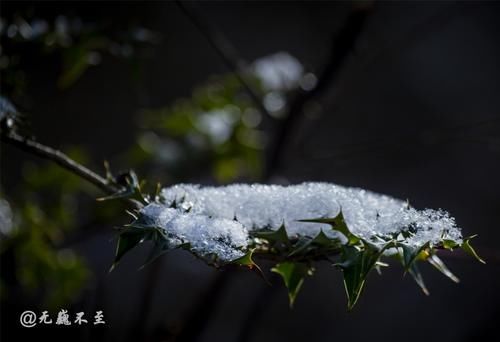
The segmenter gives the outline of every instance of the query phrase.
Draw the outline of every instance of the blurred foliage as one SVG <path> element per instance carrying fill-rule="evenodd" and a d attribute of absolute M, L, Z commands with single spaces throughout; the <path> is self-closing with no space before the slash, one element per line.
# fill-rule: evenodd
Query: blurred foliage
<path fill-rule="evenodd" d="M 83 258 L 65 244 L 68 238 L 77 235 L 79 230 L 84 230 L 89 226 L 100 223 L 105 227 L 123 213 L 123 207 L 115 202 L 97 203 L 91 199 L 97 197 L 98 193 L 93 186 L 54 164 L 40 165 L 26 162 L 22 173 L 23 183 L 9 199 L 13 207 L 13 219 L 8 229 L 2 229 L 0 245 L 0 259 L 10 254 L 13 261 L 14 283 L 9 283 L 2 280 L 2 296 L 8 296 L 13 291 L 39 299 L 45 307 L 56 308 L 72 303 L 92 276 Z M 81 148 L 68 148 L 68 155 L 76 161 L 85 163 L 89 160 Z M 93 218 L 87 226 L 81 222 L 89 217 Z M 6 274 L 7 270 L 2 270 L 2 279 Z"/>
<path fill-rule="evenodd" d="M 79 292 L 90 275 L 83 260 L 71 249 L 57 247 L 63 242 L 67 235 L 78 226 L 80 218 L 78 196 L 82 194 L 92 194 L 91 189 L 77 177 L 52 164 L 42 167 L 26 162 L 22 174 L 24 182 L 15 193 L 11 203 L 19 204 L 13 208 L 14 221 L 10 230 L 3 233 L 1 249 L 2 258 L 8 253 L 12 253 L 15 272 L 14 276 L 21 288 L 10 288 L 8 284 L 3 284 L 3 295 L 9 296 L 10 291 L 20 291 L 26 295 L 40 298 L 44 304 L 54 308 L 71 302 Z M 82 161 L 86 159 L 81 151 L 75 149 L 69 152 L 74 159 Z"/>
<path fill-rule="evenodd" d="M 165 183 L 180 182 L 211 177 L 206 181 L 220 183 L 243 181 L 249 182 L 260 180 L 263 172 L 264 150 L 270 138 L 266 129 L 272 121 L 285 115 L 287 108 L 286 98 L 297 89 L 310 90 L 317 80 L 312 73 L 304 74 L 303 68 L 299 61 L 287 53 L 281 52 L 255 60 L 245 71 L 245 79 L 249 86 L 262 96 L 267 113 L 260 112 L 245 88 L 234 74 L 212 76 L 209 80 L 195 88 L 190 97 L 177 100 L 173 104 L 160 108 L 143 110 L 140 117 L 142 130 L 137 139 L 138 145 L 129 153 L 127 163 L 134 165 L 145 163 L 148 167 L 144 168 L 147 178 L 161 181 Z"/>
<path fill-rule="evenodd" d="M 141 116 L 144 131 L 137 137 L 138 145 L 130 154 L 132 164 L 144 162 L 150 165 L 149 169 L 156 171 L 151 177 L 168 182 L 205 176 L 210 173 L 217 182 L 224 183 L 236 180 L 255 180 L 259 178 L 262 168 L 262 153 L 266 140 L 266 134 L 258 127 L 262 121 L 262 114 L 256 110 L 237 79 L 232 75 L 214 77 L 204 85 L 195 89 L 191 98 L 179 100 L 170 106 L 154 110 L 144 110 Z M 161 173 L 170 175 L 170 179 L 162 179 Z"/>
<path fill-rule="evenodd" d="M 268 139 L 265 129 L 270 120 L 283 116 L 286 111 L 286 94 L 300 87 L 304 89 L 311 86 L 311 74 L 307 74 L 308 83 L 300 83 L 304 72 L 299 62 L 285 52 L 260 59 L 247 68 L 245 77 L 252 87 L 262 95 L 264 105 L 272 117 L 267 117 L 258 110 L 239 80 L 232 74 L 213 76 L 194 90 L 190 97 L 158 109 L 146 109 L 139 113 L 141 128 L 137 136 L 137 144 L 122 155 L 123 164 L 138 169 L 149 181 L 160 181 L 164 184 L 202 179 L 206 182 L 256 181 L 261 177 L 263 165 L 263 152 Z M 0 252 L 2 257 L 12 261 L 12 265 L 2 270 L 2 297 L 17 293 L 37 299 L 42 303 L 54 308 L 71 303 L 92 276 L 83 259 L 64 244 L 66 240 L 83 228 L 81 223 L 91 218 L 90 227 L 122 217 L 123 208 L 114 201 L 89 205 L 82 196 L 95 198 L 99 195 L 82 180 L 55 165 L 24 163 L 21 184 L 9 197 L 14 219 L 9 229 L 2 229 Z M 76 83 L 89 68 L 100 64 L 109 57 L 122 59 L 130 62 L 132 73 L 136 73 L 144 52 L 160 41 L 160 35 L 143 27 L 131 27 L 119 30 L 96 23 L 86 23 L 77 17 L 59 16 L 49 20 L 24 13 L 0 18 L 0 56 L 1 94 L 18 106 L 30 103 L 27 93 L 30 73 L 26 65 L 35 58 L 43 65 L 58 66 L 57 85 L 62 90 Z M 141 185 L 133 172 L 128 172 L 126 191 L 111 197 L 119 197 L 140 194 Z M 70 156 L 85 164 L 87 160 L 81 150 L 70 150 Z"/>
<path fill-rule="evenodd" d="M 60 59 L 61 69 L 57 84 L 61 88 L 67 88 L 76 82 L 89 67 L 99 65 L 104 57 L 110 56 L 125 59 L 135 63 L 138 52 L 147 47 L 158 43 L 160 39 L 158 34 L 143 27 L 132 27 L 126 30 L 118 32 L 102 25 L 83 22 L 80 18 L 74 17 L 59 16 L 51 21 L 25 15 L 16 15 L 11 19 L 0 18 L 0 72 L 2 76 L 2 93 L 14 101 L 22 100 L 28 80 L 28 75 L 24 66 L 24 58 L 32 53 L 38 54 L 41 58 L 45 55 L 54 55 Z"/>
<path fill-rule="evenodd" d="M 9 197 L 9 202 L 3 199 L 6 195 L 0 193 L 1 208 L 0 217 L 0 256 L 2 260 L 2 276 L 0 280 L 0 293 L 2 300 L 13 295 L 33 299 L 47 308 L 58 308 L 72 303 L 92 276 L 84 260 L 73 249 L 64 246 L 66 240 L 83 228 L 82 221 L 91 219 L 93 224 L 103 223 L 121 216 L 123 209 L 118 203 L 90 204 L 83 198 L 95 198 L 98 194 L 92 186 L 54 164 L 36 164 L 26 161 L 22 168 L 22 182 Z M 132 27 L 118 32 L 94 23 L 84 23 L 81 19 L 59 16 L 51 21 L 25 14 L 16 14 L 10 19 L 0 18 L 0 61 L 2 124 L 4 114 L 9 115 L 10 100 L 18 104 L 29 102 L 26 97 L 27 85 L 30 80 L 25 59 L 38 58 L 40 62 L 49 66 L 54 57 L 61 66 L 57 84 L 62 89 L 72 86 L 90 67 L 100 64 L 103 58 L 108 56 L 129 60 L 135 72 L 138 56 L 144 48 L 158 43 L 159 35 L 142 27 Z M 69 156 L 79 162 L 87 163 L 88 159 L 81 148 L 74 148 L 67 151 Z M 16 118 L 22 118 L 16 111 Z"/>

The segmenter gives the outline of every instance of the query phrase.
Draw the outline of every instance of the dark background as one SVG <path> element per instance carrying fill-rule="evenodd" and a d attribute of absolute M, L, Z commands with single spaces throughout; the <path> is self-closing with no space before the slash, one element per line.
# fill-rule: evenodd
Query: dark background
<path fill-rule="evenodd" d="M 79 340 L 165 340 L 184 323 L 200 341 L 285 341 L 322 340 L 377 341 L 396 338 L 408 341 L 470 341 L 496 337 L 495 323 L 500 317 L 499 235 L 500 207 L 500 5 L 493 2 L 376 2 L 355 44 L 332 81 L 288 129 L 280 164 L 271 173 L 270 182 L 326 181 L 364 188 L 409 200 L 417 208 L 444 208 L 453 214 L 465 235 L 480 234 L 474 244 L 487 261 L 486 266 L 459 255 L 445 259 L 462 283 L 454 284 L 428 266 L 422 270 L 431 294 L 427 298 L 397 267 L 386 270 L 382 277 L 371 274 L 366 291 L 353 311 L 347 312 L 340 272 L 318 264 L 317 275 L 307 280 L 293 310 L 288 309 L 286 291 L 276 279 L 272 288 L 251 272 L 229 271 L 225 276 L 182 251 L 174 251 L 142 271 L 136 271 L 147 251 L 139 247 L 116 270 L 108 274 L 114 251 L 113 231 L 104 229 L 85 240 L 71 243 L 86 259 L 97 276 L 75 307 L 91 310 L 102 308 L 107 323 L 105 327 L 33 329 L 28 333 L 54 339 L 69 337 Z M 54 3 L 25 3 L 1 2 L 3 17 L 28 6 L 46 17 L 70 12 L 90 21 L 106 21 L 118 26 L 137 22 L 163 34 L 163 40 L 144 67 L 140 83 L 132 79 L 118 60 L 90 69 L 72 88 L 62 91 L 55 86 L 56 62 L 34 60 L 27 66 L 32 81 L 27 91 L 31 102 L 26 105 L 33 132 L 48 145 L 78 144 L 86 147 L 95 161 L 112 157 L 132 144 L 140 108 L 161 106 L 191 93 L 192 88 L 212 75 L 228 71 L 222 60 L 173 2 Z M 319 72 L 328 64 L 334 39 L 351 11 L 351 3 L 329 2 L 201 2 L 198 7 L 222 31 L 246 61 L 285 50 L 301 61 L 307 70 Z M 20 180 L 17 170 L 22 159 L 28 156 L 8 147 L 2 147 L 2 184 L 10 192 Z M 17 324 L 18 313 L 30 308 L 25 304 L 2 309 L 2 332 L 8 341 L 28 332 Z M 271 125 L 268 129 L 272 137 L 279 130 Z"/>

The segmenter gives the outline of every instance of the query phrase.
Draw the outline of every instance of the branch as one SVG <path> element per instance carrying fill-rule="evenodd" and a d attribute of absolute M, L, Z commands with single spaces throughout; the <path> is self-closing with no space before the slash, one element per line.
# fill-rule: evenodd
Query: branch
<path fill-rule="evenodd" d="M 246 64 L 244 60 L 240 58 L 235 49 L 229 41 L 219 29 L 213 25 L 195 8 L 194 4 L 177 0 L 175 1 L 177 5 L 186 16 L 196 27 L 199 31 L 206 39 L 211 46 L 218 54 L 228 69 L 233 73 L 244 88 L 257 108 L 264 114 L 272 118 L 272 116 L 263 104 L 261 98 L 248 80 L 245 75 L 245 68 Z"/>
<path fill-rule="evenodd" d="M 1 138 L 2 142 L 12 145 L 22 150 L 53 162 L 72 173 L 84 179 L 97 187 L 107 194 L 114 194 L 124 189 L 120 186 L 113 184 L 93 171 L 78 163 L 60 151 L 39 143 L 31 139 L 22 136 L 14 132 L 7 133 L 2 133 Z"/>
<path fill-rule="evenodd" d="M 344 25 L 340 30 L 333 41 L 329 61 L 320 75 L 317 84 L 311 91 L 299 93 L 291 104 L 285 119 L 277 129 L 276 137 L 269 149 L 269 156 L 265 173 L 266 180 L 279 168 L 282 161 L 282 152 L 290 134 L 296 123 L 302 114 L 306 104 L 326 90 L 338 74 L 349 54 L 352 50 L 356 41 L 362 30 L 362 28 L 371 8 L 362 6 L 354 9 L 347 19 Z"/>

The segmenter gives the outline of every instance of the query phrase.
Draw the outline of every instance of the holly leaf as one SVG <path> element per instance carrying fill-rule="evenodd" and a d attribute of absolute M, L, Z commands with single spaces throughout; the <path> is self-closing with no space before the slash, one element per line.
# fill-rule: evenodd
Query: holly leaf
<path fill-rule="evenodd" d="M 332 218 L 323 218 L 309 219 L 299 220 L 299 222 L 303 222 L 322 223 L 331 225 L 332 229 L 341 233 L 348 239 L 348 244 L 353 245 L 359 242 L 360 238 L 351 232 L 347 226 L 342 212 L 341 210 L 336 217 Z"/>
<path fill-rule="evenodd" d="M 425 253 L 429 250 L 430 246 L 430 242 L 426 242 L 425 244 L 418 248 L 414 247 L 401 243 L 397 244 L 403 250 L 402 257 L 402 261 L 406 273 L 410 269 L 417 259 L 423 259 L 427 257 Z"/>
<path fill-rule="evenodd" d="M 304 238 L 300 239 L 294 246 L 294 248 L 290 254 L 288 255 L 289 257 L 295 255 L 301 254 L 305 254 L 311 250 L 316 248 L 319 249 L 340 248 L 340 244 L 338 239 L 331 239 L 321 230 L 313 239 L 309 238 Z"/>
<path fill-rule="evenodd" d="M 442 239 L 442 244 L 443 248 L 444 248 L 448 250 L 452 250 L 457 247 L 459 247 L 459 244 L 453 240 L 448 239 L 444 239 L 443 241 Z"/>
<path fill-rule="evenodd" d="M 112 177 L 109 168 L 109 164 L 105 167 L 108 180 L 109 181 L 121 187 L 121 189 L 115 193 L 107 196 L 102 197 L 95 199 L 98 201 L 106 201 L 110 200 L 126 198 L 130 198 L 139 202 L 143 204 L 148 204 L 148 199 L 143 194 L 141 190 L 141 184 L 135 172 L 132 170 L 119 174 L 117 177 Z"/>
<path fill-rule="evenodd" d="M 254 262 L 253 258 L 253 254 L 255 250 L 256 249 L 249 249 L 243 256 L 232 261 L 231 264 L 236 264 L 236 265 L 248 267 L 251 270 L 255 271 L 262 278 L 268 283 L 269 283 L 262 270 L 259 265 Z"/>
<path fill-rule="evenodd" d="M 444 263 L 438 256 L 434 254 L 430 254 L 430 255 L 427 260 L 428 262 L 442 273 L 453 281 L 457 283 L 459 282 L 459 280 L 447 267 Z"/>
<path fill-rule="evenodd" d="M 271 270 L 273 272 L 279 274 L 282 278 L 288 290 L 289 299 L 290 307 L 293 307 L 296 297 L 301 288 L 304 281 L 305 276 L 313 274 L 314 269 L 311 267 L 303 263 L 293 262 L 283 262 L 275 265 Z"/>
<path fill-rule="evenodd" d="M 172 247 L 167 238 L 161 230 L 157 229 L 151 235 L 150 240 L 154 241 L 154 244 L 146 260 L 143 265 L 138 269 L 141 270 L 153 262 L 172 248 Z"/>
<path fill-rule="evenodd" d="M 425 295 L 429 295 L 430 294 L 425 284 L 422 276 L 420 272 L 416 263 L 414 261 L 408 270 L 408 273 L 411 275 L 414 280 L 424 293 Z"/>
<path fill-rule="evenodd" d="M 475 258 L 480 262 L 484 264 L 486 264 L 486 263 L 477 253 L 471 245 L 469 241 L 478 236 L 476 235 L 475 235 L 465 238 L 464 239 L 462 244 L 460 247 L 467 253 Z"/>
<path fill-rule="evenodd" d="M 279 248 L 284 246 L 289 248 L 291 245 L 288 235 L 285 228 L 283 223 L 278 230 L 266 231 L 256 231 L 253 235 L 258 238 L 265 239 L 271 246 Z"/>
<path fill-rule="evenodd" d="M 377 262 L 383 253 L 384 250 L 393 244 L 392 241 L 386 244 L 380 248 L 363 240 L 363 247 L 345 245 L 342 247 L 341 260 L 336 265 L 342 269 L 344 278 L 344 284 L 348 300 L 348 310 L 351 310 L 357 302 L 364 288 L 366 279 L 369 273 L 375 266 Z"/>
<path fill-rule="evenodd" d="M 427 254 L 424 255 L 430 246 L 430 242 L 425 243 L 425 244 L 418 248 L 410 246 L 400 243 L 396 244 L 400 247 L 399 251 L 399 258 L 401 261 L 405 270 L 405 274 L 407 271 L 412 277 L 417 284 L 422 290 L 424 294 L 429 295 L 429 291 L 427 289 L 422 276 L 418 268 L 417 264 L 417 260 L 421 258 L 426 258 Z"/>
<path fill-rule="evenodd" d="M 144 241 L 145 236 L 145 232 L 140 229 L 130 228 L 126 228 L 119 236 L 119 237 L 115 254 L 115 258 L 113 263 L 109 271 L 111 272 L 118 264 L 124 255 L 129 251 Z"/>

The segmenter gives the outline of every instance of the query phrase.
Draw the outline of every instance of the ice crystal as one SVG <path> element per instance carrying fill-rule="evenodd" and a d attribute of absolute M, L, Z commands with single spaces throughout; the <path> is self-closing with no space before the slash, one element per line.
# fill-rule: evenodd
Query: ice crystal
<path fill-rule="evenodd" d="M 334 231 L 328 225 L 308 222 L 302 222 L 298 220 L 334 217 L 341 211 L 351 232 L 366 240 L 372 240 L 376 237 L 395 237 L 404 233 L 404 243 L 414 247 L 420 246 L 427 242 L 437 243 L 445 239 L 461 243 L 461 233 L 454 220 L 448 213 L 442 210 L 417 210 L 408 206 L 404 201 L 358 188 L 350 188 L 328 183 L 305 183 L 288 186 L 254 184 L 250 185 L 238 184 L 221 187 L 202 187 L 197 185 L 183 184 L 165 188 L 161 192 L 161 204 L 151 204 L 142 210 L 143 215 L 151 224 L 164 229 L 171 236 L 174 244 L 190 243 L 194 252 L 202 255 L 217 254 L 221 260 L 231 260 L 243 254 L 252 231 L 264 229 L 277 230 L 283 223 L 289 236 L 303 236 L 314 237 L 322 230 L 329 236 L 346 240 L 341 234 Z"/>

